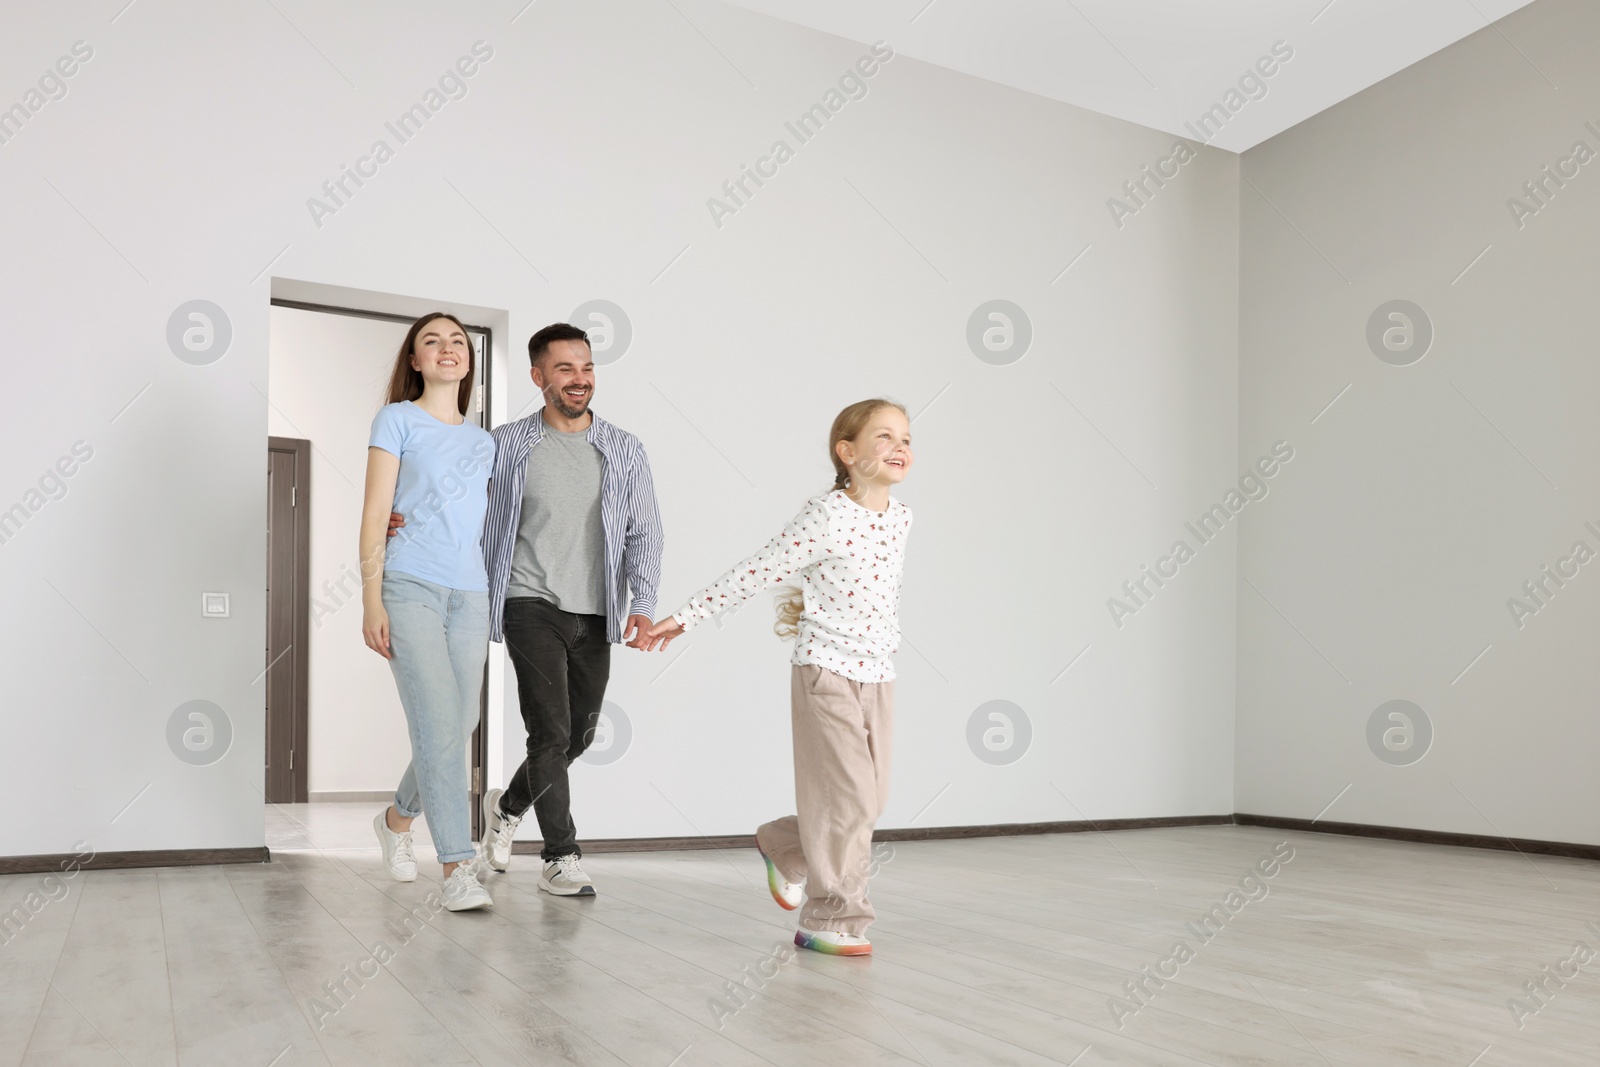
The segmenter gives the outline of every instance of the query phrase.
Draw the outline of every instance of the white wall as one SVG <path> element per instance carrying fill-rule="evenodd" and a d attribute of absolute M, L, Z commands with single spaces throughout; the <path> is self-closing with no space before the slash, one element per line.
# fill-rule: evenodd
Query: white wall
<path fill-rule="evenodd" d="M 1590 163 L 1519 229 L 1506 202 L 1581 141 L 1600 152 L 1600 73 L 1594 61 L 1600 10 L 1582 0 L 1542 0 L 1244 155 L 1242 203 L 1241 460 L 1281 435 L 1300 450 L 1274 497 L 1250 514 L 1241 548 L 1237 810 L 1312 819 L 1339 795 L 1325 819 L 1600 844 L 1600 797 L 1592 759 L 1600 743 L 1595 635 L 1600 625 L 1600 564 L 1590 563 L 1520 628 L 1507 602 L 1580 541 L 1600 552 L 1600 479 L 1596 473 L 1600 387 L 1592 312 L 1600 237 L 1600 162 Z M 1437 332 L 1430 352 L 1408 367 L 1380 362 L 1364 339 L 1368 316 L 1392 298 L 1420 304 Z M 1369 716 L 1391 698 L 1416 702 L 1433 724 L 1432 749 L 1404 767 L 1378 760 L 1364 737 Z"/>
<path fill-rule="evenodd" d="M 280 8 L 138 4 L 117 17 L 53 5 L 14 15 L 0 57 L 9 71 L 40 71 L 82 38 L 95 55 L 2 151 L 10 246 L 30 250 L 0 263 L 19 398 L 0 429 L 0 499 L 10 504 L 80 438 L 95 457 L 0 550 L 9 743 L 0 749 L 0 793 L 18 813 L 0 833 L 0 854 L 66 851 L 79 837 L 104 850 L 261 844 L 264 465 L 269 287 L 275 277 L 504 307 L 515 339 L 597 297 L 626 307 L 635 337 L 624 359 L 600 368 L 596 410 L 643 438 L 657 473 L 668 535 L 663 612 L 764 540 L 828 479 L 822 437 L 840 405 L 884 391 L 912 407 L 919 465 L 902 494 L 918 513 L 907 570 L 892 827 L 1224 812 L 1232 807 L 1235 564 L 1231 530 L 1118 630 L 1105 602 L 1238 478 L 1237 392 L 1237 158 L 1207 149 L 1119 231 L 1105 200 L 1172 145 L 1169 137 L 900 58 L 888 64 L 734 216 L 715 227 L 705 204 L 868 49 L 715 3 L 505 3 L 471 10 L 331 8 L 295 0 Z M 576 772 L 580 831 L 589 837 L 738 833 L 791 805 L 785 655 L 760 604 L 683 642 L 679 659 L 618 650 L 611 696 L 633 721 L 633 746 L 619 762 Z M 494 57 L 334 215 L 314 224 L 305 204 L 480 39 Z M 198 697 L 223 706 L 236 732 L 226 757 L 204 768 L 177 761 L 162 732 L 174 707 Z M 1011 367 L 980 363 L 963 336 L 972 309 L 996 297 L 1024 306 L 1035 330 L 1031 351 Z M 982 764 L 966 744 L 968 716 L 993 699 L 1013 700 L 1032 718 L 1032 750 L 1010 767 Z M 206 367 L 177 360 L 163 337 L 169 314 L 195 297 L 221 305 L 234 328 L 227 355 Z M 199 592 L 231 591 L 232 619 L 200 619 Z M 513 361 L 506 411 L 524 410 L 533 391 Z"/>

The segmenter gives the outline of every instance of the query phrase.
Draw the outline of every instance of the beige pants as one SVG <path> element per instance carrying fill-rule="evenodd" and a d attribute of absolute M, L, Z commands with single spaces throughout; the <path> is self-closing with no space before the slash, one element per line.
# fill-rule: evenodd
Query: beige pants
<path fill-rule="evenodd" d="M 893 723 L 893 682 L 860 683 L 814 665 L 792 665 L 791 689 L 797 816 L 787 816 L 759 826 L 756 840 L 787 881 L 806 884 L 806 901 L 800 912 L 801 926 L 861 935 L 876 917 L 866 893 L 872 858 L 872 832 L 887 800 Z"/>

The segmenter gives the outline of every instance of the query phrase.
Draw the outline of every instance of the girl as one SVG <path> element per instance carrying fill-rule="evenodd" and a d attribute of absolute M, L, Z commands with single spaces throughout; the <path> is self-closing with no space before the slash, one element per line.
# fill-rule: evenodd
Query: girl
<path fill-rule="evenodd" d="M 412 821 L 424 811 L 445 878 L 445 907 L 453 912 L 491 906 L 491 897 L 477 880 L 469 826 L 466 742 L 477 722 L 489 633 L 486 571 L 480 543 L 494 453 L 492 435 L 464 420 L 474 381 L 473 351 L 464 327 L 454 316 L 441 312 L 418 319 L 411 327 L 396 358 L 386 400 L 372 424 L 360 537 L 363 584 L 363 636 L 367 645 L 390 661 L 409 728 L 412 756 L 391 806 L 373 820 L 387 871 L 399 881 L 414 881 L 417 873 L 410 832 Z M 406 515 L 406 524 L 384 548 L 393 511 Z"/>
<path fill-rule="evenodd" d="M 803 904 L 795 944 L 829 954 L 862 955 L 872 951 L 864 932 L 876 916 L 866 894 L 873 828 L 887 798 L 892 730 L 894 670 L 888 656 L 897 650 L 900 633 L 897 617 L 904 551 L 912 516 L 909 508 L 889 495 L 912 464 L 909 421 L 901 404 L 876 398 L 847 406 L 833 421 L 828 448 L 836 475 L 832 491 L 812 499 L 777 538 L 648 631 L 664 647 L 680 633 L 796 574 L 802 584 L 779 595 L 777 633 L 795 638 L 791 684 L 797 814 L 760 825 L 756 834 L 774 899 L 788 911 Z"/>

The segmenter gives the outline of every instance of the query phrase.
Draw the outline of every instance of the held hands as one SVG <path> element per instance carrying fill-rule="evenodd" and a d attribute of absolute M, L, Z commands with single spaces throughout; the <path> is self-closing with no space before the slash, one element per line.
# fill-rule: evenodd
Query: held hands
<path fill-rule="evenodd" d="M 640 640 L 647 643 L 639 647 L 650 649 L 665 650 L 672 641 L 684 632 L 684 628 L 671 615 L 663 620 L 652 625 L 647 631 L 642 634 Z"/>
<path fill-rule="evenodd" d="M 403 516 L 397 512 L 391 512 L 386 537 L 391 538 L 396 536 L 398 529 L 405 526 L 405 522 Z"/>
<path fill-rule="evenodd" d="M 645 641 L 645 631 L 652 623 L 648 616 L 640 614 L 630 614 L 627 619 L 623 636 L 624 642 L 628 647 L 648 651 L 652 649 Z"/>
<path fill-rule="evenodd" d="M 630 647 L 644 651 L 664 650 L 670 639 L 662 640 L 657 638 L 658 626 L 653 626 L 651 619 L 647 615 L 634 614 L 629 616 L 624 635 L 625 643 Z"/>

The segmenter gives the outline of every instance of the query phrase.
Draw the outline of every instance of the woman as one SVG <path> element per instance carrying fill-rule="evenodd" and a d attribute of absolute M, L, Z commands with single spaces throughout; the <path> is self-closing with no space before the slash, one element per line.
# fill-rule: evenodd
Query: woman
<path fill-rule="evenodd" d="M 413 756 L 390 807 L 373 819 L 387 871 L 399 881 L 415 881 L 417 871 L 410 830 L 413 819 L 424 812 L 444 874 L 445 908 L 459 911 L 491 906 L 491 897 L 478 881 L 469 824 L 466 742 L 477 722 L 488 637 L 487 580 L 480 541 L 494 454 L 492 435 L 464 420 L 474 382 L 473 351 L 464 327 L 454 316 L 440 311 L 413 323 L 397 356 L 386 400 L 372 424 L 360 535 L 364 642 L 390 662 L 408 724 Z M 407 523 L 385 546 L 392 511 L 404 513 Z"/>

